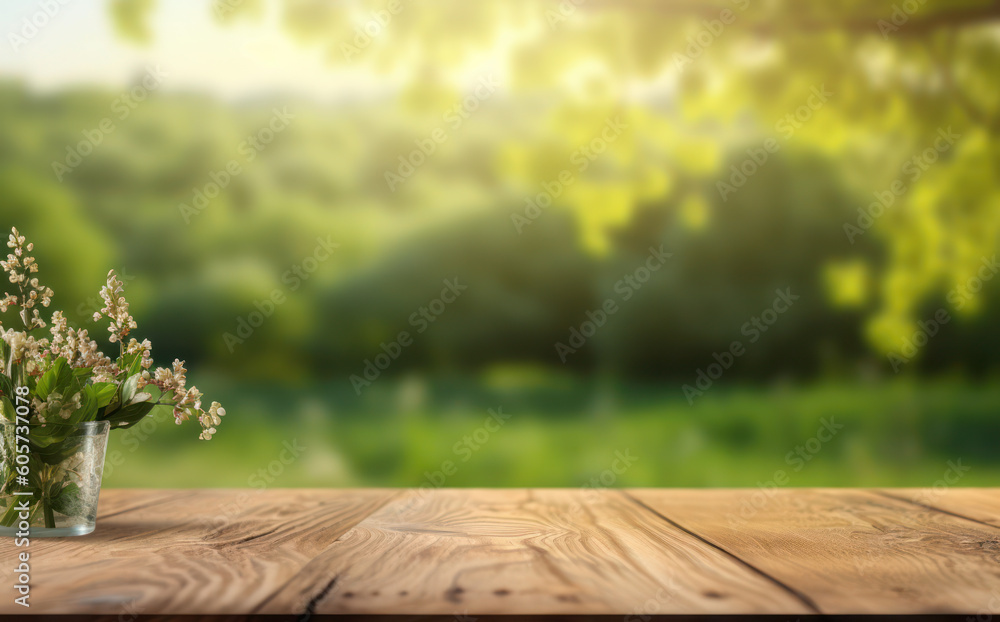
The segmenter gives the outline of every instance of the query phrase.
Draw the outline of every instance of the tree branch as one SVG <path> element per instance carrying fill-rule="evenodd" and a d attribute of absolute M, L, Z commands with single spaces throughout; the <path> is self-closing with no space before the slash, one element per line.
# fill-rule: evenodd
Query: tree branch
<path fill-rule="evenodd" d="M 751 29 L 756 32 L 772 36 L 797 31 L 802 32 L 843 31 L 862 34 L 881 34 L 882 23 L 888 23 L 899 28 L 890 36 L 909 37 L 921 36 L 943 28 L 957 28 L 980 25 L 1000 20 L 1000 0 L 991 0 L 979 6 L 956 8 L 925 14 L 930 9 L 942 6 L 928 3 L 912 14 L 903 13 L 910 18 L 898 25 L 893 23 L 891 10 L 881 14 L 873 14 L 863 18 L 852 17 L 847 19 L 821 19 L 806 15 L 790 15 L 788 21 L 775 21 L 773 17 L 785 17 L 779 12 L 766 21 L 761 20 L 753 23 Z M 742 13 L 736 1 L 708 3 L 704 2 L 682 3 L 663 0 L 586 0 L 581 6 L 590 9 L 615 9 L 647 11 L 661 15 L 676 17 L 717 18 L 722 11 L 728 10 L 738 15 Z M 809 7 L 809 4 L 789 4 L 784 6 Z"/>

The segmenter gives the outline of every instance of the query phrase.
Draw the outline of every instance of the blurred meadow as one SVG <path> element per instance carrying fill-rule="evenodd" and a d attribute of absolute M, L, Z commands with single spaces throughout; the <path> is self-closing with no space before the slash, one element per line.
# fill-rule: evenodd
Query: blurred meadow
<path fill-rule="evenodd" d="M 225 404 L 228 416 L 210 443 L 159 411 L 133 429 L 112 434 L 104 480 L 107 486 L 880 486 L 995 485 L 1000 474 L 1000 282 L 996 255 L 1000 229 L 1000 1 L 804 3 L 787 0 L 489 0 L 219 1 L 195 3 L 124 0 L 63 3 L 7 2 L 0 9 L 0 221 L 34 240 L 42 278 L 73 325 L 90 327 L 108 269 L 120 271 L 139 326 L 159 365 L 183 358 L 200 390 Z"/>

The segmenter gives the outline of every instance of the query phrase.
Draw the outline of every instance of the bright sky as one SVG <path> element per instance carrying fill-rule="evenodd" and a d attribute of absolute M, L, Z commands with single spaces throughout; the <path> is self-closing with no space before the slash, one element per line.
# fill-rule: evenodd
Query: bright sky
<path fill-rule="evenodd" d="M 142 47 L 122 39 L 114 30 L 106 0 L 64 0 L 57 13 L 15 52 L 11 34 L 21 36 L 25 20 L 43 13 L 39 2 L 58 4 L 60 0 L 4 0 L 0 5 L 0 79 L 14 77 L 23 79 L 33 88 L 45 91 L 80 84 L 98 84 L 115 88 L 128 84 L 148 66 L 158 64 L 168 74 L 163 90 L 204 90 L 231 100 L 275 92 L 305 95 L 324 100 L 352 99 L 386 85 L 374 82 L 371 73 L 332 68 L 322 61 L 320 50 L 304 48 L 286 35 L 279 24 L 275 2 L 269 2 L 266 18 L 257 21 L 245 20 L 223 27 L 216 23 L 207 2 L 160 1 L 152 18 L 153 42 Z"/>
<path fill-rule="evenodd" d="M 265 14 L 258 19 L 241 19 L 224 27 L 216 22 L 209 2 L 170 0 L 158 1 L 150 21 L 154 39 L 143 46 L 124 39 L 114 30 L 107 0 L 0 0 L 0 79 L 19 78 L 38 91 L 50 91 L 78 85 L 97 85 L 111 89 L 124 88 L 146 73 L 146 67 L 159 66 L 166 77 L 161 87 L 164 91 L 202 91 L 230 100 L 269 96 L 303 96 L 325 102 L 363 100 L 394 93 L 406 81 L 370 71 L 359 61 L 356 68 L 326 63 L 320 47 L 303 47 L 281 25 L 280 0 L 265 0 Z M 519 29 L 507 41 L 455 71 L 457 82 L 474 85 L 487 69 L 502 78 L 506 47 L 517 43 L 517 37 L 531 34 Z M 630 95 L 639 99 L 672 94 L 675 76 L 668 72 L 652 82 L 627 84 Z M 586 65 L 565 73 L 556 85 L 569 93 L 588 82 Z M 25 19 L 42 24 L 34 34 L 26 31 Z M 41 5 L 59 6 L 53 17 L 46 17 Z"/>

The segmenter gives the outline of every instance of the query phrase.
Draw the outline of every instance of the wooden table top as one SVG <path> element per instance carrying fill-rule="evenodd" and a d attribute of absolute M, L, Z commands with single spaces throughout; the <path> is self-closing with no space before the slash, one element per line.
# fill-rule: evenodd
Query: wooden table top
<path fill-rule="evenodd" d="M 597 489 L 108 490 L 102 493 L 97 531 L 86 537 L 31 540 L 32 584 L 30 613 L 77 613 L 125 616 L 160 614 L 285 614 L 330 613 L 475 615 L 494 614 L 697 614 L 1000 613 L 1000 489 L 785 489 L 781 490 Z M 2 585 L 11 586 L 17 550 L 12 539 L 2 539 Z M 0 599 L 0 613 L 24 613 L 10 587 L 10 597 Z"/>

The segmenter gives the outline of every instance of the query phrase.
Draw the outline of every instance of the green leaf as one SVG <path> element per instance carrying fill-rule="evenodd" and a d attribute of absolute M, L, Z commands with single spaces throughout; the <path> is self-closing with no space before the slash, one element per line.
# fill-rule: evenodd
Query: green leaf
<path fill-rule="evenodd" d="M 134 396 L 130 404 L 142 403 L 150 400 L 152 396 L 150 392 L 137 392 Z"/>
<path fill-rule="evenodd" d="M 56 426 L 52 425 L 33 425 L 29 431 L 29 437 L 32 447 L 38 446 L 41 447 L 45 447 L 53 442 L 53 437 L 56 433 Z"/>
<path fill-rule="evenodd" d="M 55 493 L 49 500 L 50 507 L 57 512 L 69 516 L 77 516 L 82 514 L 84 509 L 82 500 L 80 496 L 80 487 L 75 483 L 70 483 Z"/>
<path fill-rule="evenodd" d="M 102 382 L 91 385 L 95 392 L 98 408 L 102 408 L 109 405 L 113 400 L 118 388 L 117 384 L 109 382 Z"/>
<path fill-rule="evenodd" d="M 73 368 L 72 372 L 75 378 L 81 383 L 86 383 L 93 375 L 93 369 L 88 367 L 80 367 L 78 368 Z"/>
<path fill-rule="evenodd" d="M 131 356 L 131 360 L 130 360 L 128 365 L 125 369 L 127 376 L 131 376 L 134 374 L 140 374 L 142 370 L 141 368 L 142 358 L 141 354 L 138 353 L 133 355 L 125 355 L 127 356 Z"/>
<path fill-rule="evenodd" d="M 105 418 L 112 423 L 112 426 L 118 428 L 126 428 L 130 427 L 139 421 L 153 410 L 157 405 L 155 402 L 142 402 L 126 406 L 116 411 L 111 415 Z"/>
<path fill-rule="evenodd" d="M 73 433 L 73 428 L 69 426 L 57 423 L 52 424 L 32 426 L 29 431 L 28 437 L 31 450 L 40 454 L 46 453 L 50 453 L 57 450 L 59 444 L 66 440 L 66 437 Z"/>
<path fill-rule="evenodd" d="M 14 395 L 14 388 L 12 380 L 4 374 L 0 373 L 0 392 L 7 396 L 10 396 Z"/>
<path fill-rule="evenodd" d="M 121 398 L 122 404 L 129 404 L 135 395 L 139 378 L 139 374 L 131 374 L 122 385 Z"/>
<path fill-rule="evenodd" d="M 137 353 L 133 354 L 125 354 L 119 358 L 117 362 L 119 367 L 122 371 L 122 376 L 127 378 L 142 371 L 141 365 L 142 361 L 141 354 Z"/>
<path fill-rule="evenodd" d="M 39 378 L 35 388 L 35 393 L 38 398 L 43 401 L 47 399 L 49 395 L 55 392 L 64 395 L 74 379 L 72 371 L 68 366 L 65 358 L 61 357 L 55 361 L 52 367 Z"/>
<path fill-rule="evenodd" d="M 92 386 L 85 386 L 80 393 L 81 396 L 80 407 L 76 412 L 72 414 L 68 422 L 73 424 L 82 422 L 93 421 L 97 415 L 98 405 L 96 391 Z"/>
<path fill-rule="evenodd" d="M 43 464 L 38 460 L 38 456 L 29 453 L 29 460 L 28 465 L 29 469 L 29 473 L 28 477 L 30 486 L 34 488 L 41 488 L 42 484 L 41 475 L 43 468 Z"/>
<path fill-rule="evenodd" d="M 65 438 L 53 443 L 46 448 L 34 449 L 36 457 L 46 464 L 55 465 L 62 463 L 71 457 L 82 449 L 79 437 L 74 438 Z"/>

